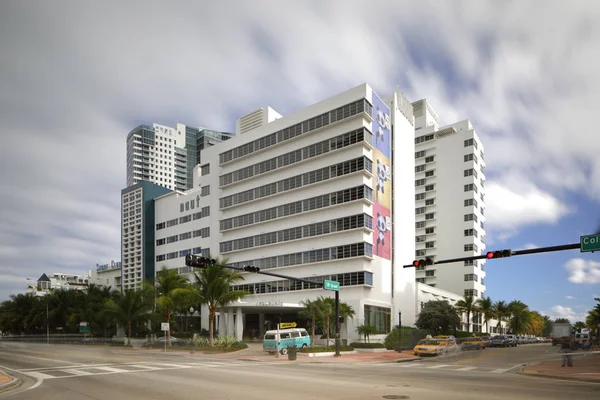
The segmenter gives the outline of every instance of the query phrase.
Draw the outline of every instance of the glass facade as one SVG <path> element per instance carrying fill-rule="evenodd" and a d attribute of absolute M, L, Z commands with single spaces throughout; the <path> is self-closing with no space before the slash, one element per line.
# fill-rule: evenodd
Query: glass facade
<path fill-rule="evenodd" d="M 369 305 L 364 305 L 364 324 L 367 325 L 376 326 L 378 334 L 387 334 L 390 332 L 391 324 L 391 309 L 389 308 L 380 307 Z"/>

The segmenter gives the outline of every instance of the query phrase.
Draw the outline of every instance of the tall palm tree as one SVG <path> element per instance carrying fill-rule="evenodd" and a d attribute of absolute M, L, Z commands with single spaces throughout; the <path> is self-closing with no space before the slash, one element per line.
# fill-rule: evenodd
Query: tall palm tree
<path fill-rule="evenodd" d="M 486 333 L 489 333 L 489 322 L 495 315 L 495 311 L 493 303 L 490 297 L 484 297 L 476 301 L 476 305 L 482 314 L 483 315 L 484 323 L 486 327 Z"/>
<path fill-rule="evenodd" d="M 528 332 L 531 328 L 531 321 L 532 317 L 530 312 L 527 306 L 523 303 L 519 301 L 514 301 L 509 303 L 509 307 L 511 315 L 509 322 L 509 326 L 512 333 L 517 334 L 524 334 Z"/>
<path fill-rule="evenodd" d="M 155 285 L 157 294 L 156 303 L 164 312 L 166 321 L 169 325 L 169 331 L 166 332 L 167 345 L 171 346 L 171 337 L 170 324 L 172 313 L 177 307 L 177 303 L 182 302 L 184 298 L 193 296 L 193 291 L 190 287 L 187 276 L 179 274 L 177 269 L 169 269 L 165 266 L 156 274 L 156 283 Z"/>
<path fill-rule="evenodd" d="M 502 322 L 506 322 L 507 320 L 510 316 L 510 311 L 508 306 L 505 301 L 497 301 L 494 305 L 495 315 L 498 320 L 497 326 L 501 331 L 503 330 L 505 331 L 501 333 L 506 333 L 506 328 L 502 329 Z"/>
<path fill-rule="evenodd" d="M 330 328 L 332 316 L 334 316 L 335 308 L 334 300 L 330 298 L 325 298 L 324 296 L 320 296 L 317 300 L 318 304 L 318 318 L 324 328 L 326 336 L 327 341 L 327 345 L 329 345 L 330 335 Z"/>
<path fill-rule="evenodd" d="M 207 304 L 209 315 L 209 343 L 212 348 L 214 341 L 214 327 L 215 315 L 218 308 L 226 306 L 236 301 L 249 294 L 247 291 L 239 290 L 232 290 L 231 286 L 245 279 L 242 274 L 230 270 L 216 265 L 208 265 L 195 274 L 195 285 L 198 291 L 199 298 L 201 303 Z M 216 264 L 222 264 L 218 260 Z"/>
<path fill-rule="evenodd" d="M 460 300 L 456 302 L 455 307 L 459 312 L 465 312 L 467 317 L 467 332 L 470 332 L 470 319 L 471 313 L 478 310 L 475 300 L 474 296 L 468 295 L 464 297 L 464 300 Z"/>
<path fill-rule="evenodd" d="M 128 338 L 127 345 L 131 345 L 132 329 L 132 323 L 141 321 L 147 318 L 153 307 L 153 297 L 147 289 L 137 290 L 131 289 L 127 289 L 122 292 L 117 292 L 114 298 L 110 298 L 105 301 L 104 306 L 103 313 L 115 321 L 124 325 L 127 329 L 127 334 Z"/>

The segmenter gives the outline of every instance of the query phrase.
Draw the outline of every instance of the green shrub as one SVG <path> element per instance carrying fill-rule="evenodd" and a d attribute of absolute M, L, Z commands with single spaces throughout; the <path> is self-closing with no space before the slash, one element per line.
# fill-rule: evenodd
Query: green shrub
<path fill-rule="evenodd" d="M 231 347 L 238 340 L 234 337 L 230 336 L 219 336 L 214 342 L 215 346 L 225 348 Z"/>
<path fill-rule="evenodd" d="M 309 347 L 300 349 L 299 351 L 303 353 L 316 353 L 331 352 L 335 352 L 335 346 L 316 346 L 314 347 Z M 340 345 L 340 351 L 353 351 L 354 349 L 353 347 L 349 346 L 344 346 Z"/>
<path fill-rule="evenodd" d="M 356 348 L 364 348 L 368 349 L 379 348 L 385 348 L 385 346 L 381 343 L 366 343 L 358 342 L 354 342 L 350 344 L 351 347 Z"/>

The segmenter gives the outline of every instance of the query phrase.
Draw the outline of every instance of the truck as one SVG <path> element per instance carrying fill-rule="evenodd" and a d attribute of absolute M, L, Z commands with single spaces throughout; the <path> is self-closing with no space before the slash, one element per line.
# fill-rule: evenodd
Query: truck
<path fill-rule="evenodd" d="M 569 341 L 572 331 L 572 327 L 570 323 L 566 322 L 567 323 L 553 323 L 552 334 L 551 332 L 552 341 L 552 345 L 554 346 L 561 343 L 565 341 Z"/>

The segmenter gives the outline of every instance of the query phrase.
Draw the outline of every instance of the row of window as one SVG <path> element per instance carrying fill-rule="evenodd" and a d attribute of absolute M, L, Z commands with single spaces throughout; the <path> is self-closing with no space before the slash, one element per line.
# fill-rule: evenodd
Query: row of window
<path fill-rule="evenodd" d="M 372 105 L 364 98 L 359 100 L 318 116 L 297 124 L 230 150 L 219 155 L 219 162 L 222 164 L 277 144 L 341 120 L 345 119 L 363 112 L 371 116 L 372 110 Z"/>
<path fill-rule="evenodd" d="M 227 196 L 219 199 L 220 203 L 220 208 L 225 208 L 257 199 L 269 196 L 326 180 L 364 170 L 372 173 L 372 161 L 366 157 L 361 157 L 356 159 L 350 160 L 289 178 L 242 192 Z"/>
<path fill-rule="evenodd" d="M 355 272 L 339 274 L 306 277 L 300 279 L 305 279 L 316 283 L 286 280 L 281 280 L 250 284 L 245 284 L 232 286 L 232 290 L 243 290 L 254 294 L 273 293 L 280 292 L 304 290 L 321 288 L 324 280 L 333 280 L 339 282 L 341 286 L 349 286 L 366 285 L 373 286 L 373 273 L 366 271 Z"/>
<path fill-rule="evenodd" d="M 219 177 L 220 181 L 220 186 L 224 186 L 258 175 L 293 164 L 358 143 L 366 139 L 367 143 L 372 143 L 372 133 L 365 129 L 361 128 L 321 142 L 266 160 L 232 172 Z"/>
<path fill-rule="evenodd" d="M 372 201 L 372 194 L 373 190 L 369 187 L 364 185 L 302 200 L 263 210 L 226 219 L 220 221 L 220 230 L 223 231 L 274 219 L 327 207 L 352 201 L 364 198 Z"/>
<path fill-rule="evenodd" d="M 180 241 L 186 240 L 199 237 L 202 238 L 210 237 L 210 227 L 207 227 L 200 229 L 167 237 L 156 240 L 156 246 L 160 246 L 162 245 L 174 243 Z"/>
<path fill-rule="evenodd" d="M 198 212 L 177 218 L 164 222 L 156 224 L 156 230 L 159 230 L 185 223 L 189 222 L 193 220 L 196 220 L 210 216 L 210 208 L 211 207 L 207 206 L 202 208 L 200 212 Z M 191 201 L 192 208 L 194 208 L 194 201 Z"/>
<path fill-rule="evenodd" d="M 251 265 L 259 267 L 261 269 L 267 269 L 320 262 L 339 259 L 343 259 L 364 256 L 373 257 L 372 244 L 364 242 L 333 247 L 288 254 L 238 262 L 230 265 L 240 268 L 246 265 Z"/>
<path fill-rule="evenodd" d="M 200 255 L 204 257 L 210 257 L 210 248 L 206 248 L 196 247 L 198 248 L 188 249 L 162 254 L 156 256 L 156 262 L 160 262 L 162 261 L 174 259 L 187 256 L 189 254 Z"/>
<path fill-rule="evenodd" d="M 430 141 L 434 139 L 434 134 L 430 134 L 421 136 L 415 138 L 415 144 L 424 143 L 422 142 Z"/>
<path fill-rule="evenodd" d="M 287 229 L 228 241 L 220 243 L 220 253 L 223 253 L 255 247 L 267 245 L 321 235 L 364 227 L 372 230 L 372 217 L 366 214 L 357 215 L 345 217 Z"/>

